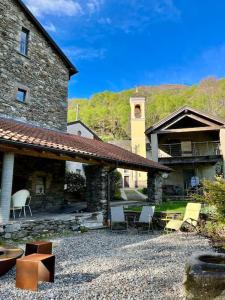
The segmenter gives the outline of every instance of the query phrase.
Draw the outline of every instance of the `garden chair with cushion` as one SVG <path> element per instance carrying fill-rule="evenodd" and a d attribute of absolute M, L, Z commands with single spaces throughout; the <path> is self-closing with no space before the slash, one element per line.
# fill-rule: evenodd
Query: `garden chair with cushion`
<path fill-rule="evenodd" d="M 128 227 L 128 223 L 125 218 L 124 209 L 123 211 L 123 206 L 118 206 L 116 207 L 111 207 L 111 230 L 122 231 L 127 231 Z"/>
<path fill-rule="evenodd" d="M 23 189 L 18 191 L 12 195 L 12 204 L 13 216 L 15 220 L 15 211 L 20 209 L 19 218 L 21 215 L 23 209 L 24 217 L 26 217 L 26 207 L 28 207 L 30 214 L 32 217 L 32 212 L 30 207 L 30 203 L 31 199 L 30 192 L 27 190 Z"/>
<path fill-rule="evenodd" d="M 155 206 L 143 206 L 142 209 L 140 216 L 138 221 L 135 222 L 135 225 L 138 230 L 139 231 L 145 231 L 149 232 L 151 228 L 152 232 L 153 230 L 153 222 L 152 222 L 155 209 Z M 140 229 L 141 227 L 141 230 Z"/>
<path fill-rule="evenodd" d="M 167 231 L 173 230 L 177 231 L 181 229 L 182 226 L 186 224 L 187 225 L 190 227 L 191 226 L 192 228 L 196 228 L 198 224 L 199 216 L 201 208 L 201 203 L 188 203 L 186 207 L 185 212 L 183 219 L 183 220 L 174 219 L 168 220 L 170 221 L 166 224 L 165 229 Z"/>

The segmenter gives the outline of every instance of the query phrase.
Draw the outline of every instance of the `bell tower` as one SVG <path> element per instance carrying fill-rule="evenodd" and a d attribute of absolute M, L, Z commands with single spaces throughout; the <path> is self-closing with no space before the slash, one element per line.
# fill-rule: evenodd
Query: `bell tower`
<path fill-rule="evenodd" d="M 146 147 L 145 124 L 145 105 L 146 99 L 145 97 L 140 95 L 136 92 L 137 93 L 130 97 L 131 115 L 131 142 L 132 152 L 137 154 L 146 158 Z M 147 174 L 144 172 L 133 171 L 132 182 L 133 180 L 133 187 L 142 187 L 147 185 Z"/>

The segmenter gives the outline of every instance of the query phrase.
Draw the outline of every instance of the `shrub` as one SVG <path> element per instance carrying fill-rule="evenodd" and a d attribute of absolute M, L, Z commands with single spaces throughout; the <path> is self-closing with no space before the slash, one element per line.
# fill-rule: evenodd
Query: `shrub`
<path fill-rule="evenodd" d="M 121 198 L 120 189 L 122 185 L 122 177 L 121 173 L 120 173 L 116 170 L 112 172 L 111 177 L 111 195 L 114 197 L 111 199 L 120 200 Z"/>
<path fill-rule="evenodd" d="M 72 172 L 67 172 L 65 178 L 65 183 L 67 186 L 66 191 L 72 193 L 82 193 L 84 191 L 85 187 L 85 179 L 82 175 Z"/>
<path fill-rule="evenodd" d="M 225 180 L 220 177 L 216 177 L 215 181 L 204 180 L 203 183 L 203 195 L 195 195 L 194 198 L 199 201 L 208 203 L 210 205 L 214 206 L 216 210 L 215 217 L 218 221 L 221 221 L 225 223 Z"/>

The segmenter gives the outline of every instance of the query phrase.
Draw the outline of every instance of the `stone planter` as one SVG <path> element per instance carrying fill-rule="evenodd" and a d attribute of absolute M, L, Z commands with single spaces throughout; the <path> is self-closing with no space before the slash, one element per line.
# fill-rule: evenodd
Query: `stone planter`
<path fill-rule="evenodd" d="M 221 296 L 225 291 L 225 255 L 220 253 L 198 253 L 191 256 L 185 267 L 186 276 L 184 284 L 186 292 L 187 299 L 199 300 L 203 299 L 206 300 L 214 299 Z"/>

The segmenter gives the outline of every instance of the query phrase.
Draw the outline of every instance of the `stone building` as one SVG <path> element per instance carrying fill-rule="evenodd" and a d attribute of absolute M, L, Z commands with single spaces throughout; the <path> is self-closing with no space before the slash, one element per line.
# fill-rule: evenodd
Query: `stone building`
<path fill-rule="evenodd" d="M 160 172 L 168 168 L 120 148 L 100 141 L 70 134 L 66 132 L 67 126 L 67 103 L 68 81 L 70 77 L 76 73 L 76 69 L 21 0 L 0 0 L 0 134 L 0 163 L 1 191 L 0 224 L 4 224 L 9 222 L 12 193 L 25 188 L 31 192 L 32 199 L 31 206 L 33 211 L 60 211 L 64 203 L 64 182 L 65 162 L 70 161 L 88 164 L 86 173 L 87 181 L 87 193 L 88 209 L 93 210 L 102 210 L 106 220 L 109 212 L 109 202 L 110 198 L 107 189 L 109 174 L 112 170 L 118 167 L 148 172 L 148 178 L 156 176 Z M 149 200 L 154 201 L 154 187 L 149 182 Z"/>

